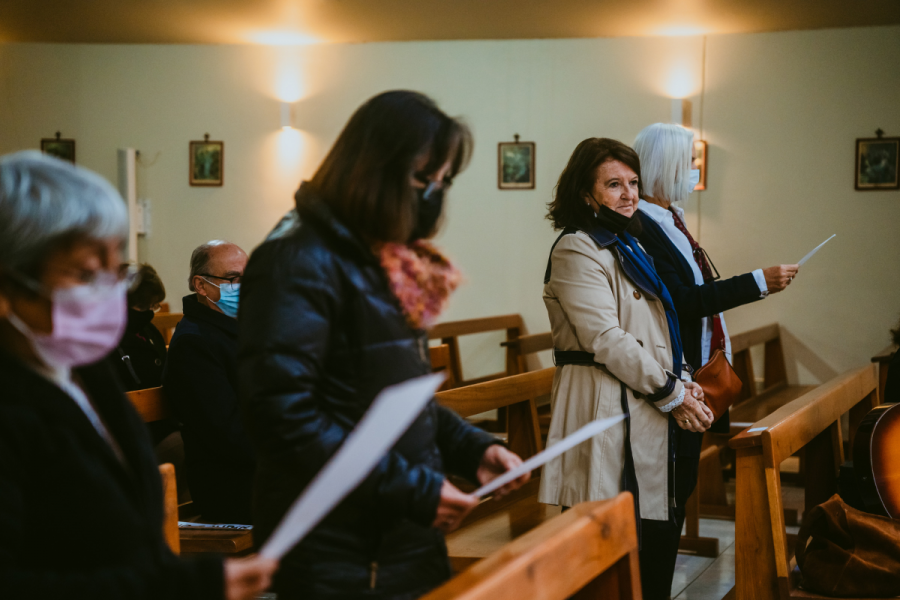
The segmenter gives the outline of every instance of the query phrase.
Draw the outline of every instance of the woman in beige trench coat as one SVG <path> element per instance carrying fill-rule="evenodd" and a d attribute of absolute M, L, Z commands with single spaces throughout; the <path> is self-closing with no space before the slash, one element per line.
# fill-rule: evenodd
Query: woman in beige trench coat
<path fill-rule="evenodd" d="M 545 465 L 541 481 L 539 501 L 564 506 L 611 497 L 625 489 L 635 494 L 640 526 L 642 587 L 645 600 L 668 599 L 685 511 L 677 500 L 677 471 L 670 427 L 702 432 L 712 423 L 712 414 L 702 401 L 704 392 L 695 383 L 683 382 L 681 345 L 675 312 L 668 294 L 646 254 L 632 236 L 640 189 L 640 165 L 635 151 L 618 141 L 593 137 L 578 145 L 561 177 L 548 216 L 562 232 L 550 253 L 543 295 L 551 323 L 557 369 L 552 396 L 552 417 L 547 445 L 554 444 L 590 421 L 625 413 L 631 418 Z"/>

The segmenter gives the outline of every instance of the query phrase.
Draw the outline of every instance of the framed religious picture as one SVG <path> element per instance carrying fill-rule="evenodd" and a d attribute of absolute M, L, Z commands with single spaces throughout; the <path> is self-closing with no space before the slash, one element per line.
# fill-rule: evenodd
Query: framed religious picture
<path fill-rule="evenodd" d="M 856 140 L 855 183 L 855 189 L 860 191 L 883 190 L 900 190 L 900 137 L 888 138 L 882 137 L 884 132 L 879 128 L 876 132 L 877 138 L 862 138 Z"/>
<path fill-rule="evenodd" d="M 707 176 L 707 163 L 708 149 L 707 142 L 702 140 L 694 141 L 692 160 L 692 168 L 700 170 L 700 181 L 694 189 L 694 191 L 701 191 L 706 190 Z"/>
<path fill-rule="evenodd" d="M 498 186 L 500 190 L 535 189 L 535 142 L 519 142 L 519 134 L 515 134 L 513 142 L 498 143 Z"/>
<path fill-rule="evenodd" d="M 222 186 L 224 170 L 224 141 L 209 141 L 209 134 L 205 134 L 203 141 L 190 141 L 189 146 L 189 182 L 191 186 Z"/>
<path fill-rule="evenodd" d="M 41 151 L 47 154 L 75 164 L 75 139 L 62 139 L 60 131 L 55 133 L 55 138 L 47 138 L 41 139 Z"/>

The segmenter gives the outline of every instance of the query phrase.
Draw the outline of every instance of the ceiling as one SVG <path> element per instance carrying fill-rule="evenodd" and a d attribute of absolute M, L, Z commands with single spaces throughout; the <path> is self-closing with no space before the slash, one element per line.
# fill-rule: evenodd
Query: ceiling
<path fill-rule="evenodd" d="M 900 24 L 900 0 L 700 0 L 3 0 L 0 4 L 0 42 L 118 43 L 295 44 L 322 42 L 347 43 L 379 41 L 568 38 L 739 33 Z"/>

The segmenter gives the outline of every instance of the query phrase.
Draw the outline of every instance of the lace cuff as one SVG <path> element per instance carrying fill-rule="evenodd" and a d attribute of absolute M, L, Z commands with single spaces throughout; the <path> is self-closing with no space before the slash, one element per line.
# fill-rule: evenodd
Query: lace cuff
<path fill-rule="evenodd" d="M 679 395 L 673 400 L 671 402 L 660 408 L 660 411 L 664 413 L 668 413 L 673 410 L 679 406 L 683 403 L 685 397 L 685 393 L 687 388 L 683 386 L 681 391 Z"/>

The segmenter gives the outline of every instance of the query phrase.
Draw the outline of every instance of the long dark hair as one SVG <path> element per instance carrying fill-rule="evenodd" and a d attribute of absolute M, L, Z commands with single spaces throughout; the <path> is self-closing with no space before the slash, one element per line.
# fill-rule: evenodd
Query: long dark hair
<path fill-rule="evenodd" d="M 899 321 L 895 329 L 890 330 L 892 338 L 894 344 L 900 345 L 900 323 Z"/>
<path fill-rule="evenodd" d="M 597 169 L 604 163 L 610 160 L 620 161 L 633 170 L 638 176 L 639 194 L 643 196 L 639 158 L 634 150 L 620 141 L 607 138 L 589 138 L 584 140 L 577 146 L 560 176 L 553 201 L 548 204 L 548 218 L 553 224 L 554 229 L 560 230 L 569 227 L 588 230 L 594 220 L 594 210 L 585 203 L 585 195 L 593 189 L 597 174 Z M 633 221 L 639 225 L 639 220 Z"/>
<path fill-rule="evenodd" d="M 432 175 L 449 159 L 453 167 L 448 175 L 451 179 L 466 166 L 472 150 L 472 137 L 464 123 L 443 113 L 431 99 L 421 93 L 401 90 L 384 92 L 368 100 L 352 116 L 312 179 L 311 184 L 321 198 L 328 204 L 339 219 L 367 241 L 405 242 L 409 239 L 416 221 L 418 207 L 410 181 L 416 159 L 428 153 L 428 164 L 420 173 Z"/>

